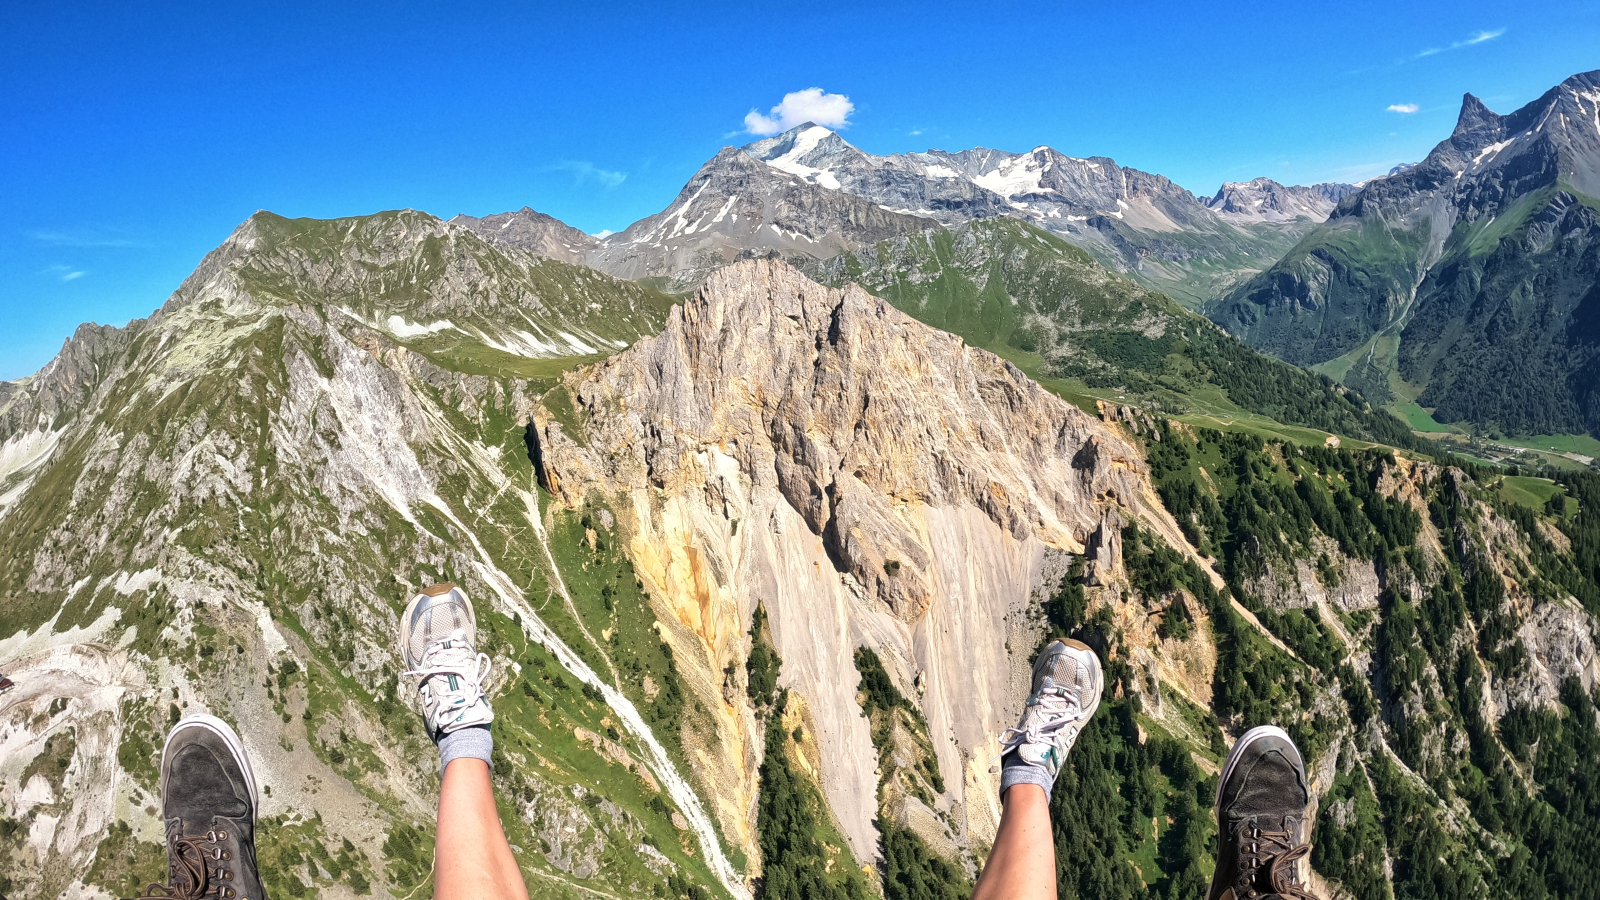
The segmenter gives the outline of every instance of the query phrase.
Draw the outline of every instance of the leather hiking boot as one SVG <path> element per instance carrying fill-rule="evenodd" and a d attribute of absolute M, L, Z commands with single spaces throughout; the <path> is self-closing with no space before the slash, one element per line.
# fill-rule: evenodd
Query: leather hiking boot
<path fill-rule="evenodd" d="M 239 737 L 228 724 L 210 715 L 191 715 L 181 720 L 169 733 L 162 754 L 160 781 L 168 851 L 169 876 L 167 885 L 151 884 L 146 892 L 148 898 L 196 900 L 266 900 L 256 862 L 254 837 L 259 791 Z"/>
<path fill-rule="evenodd" d="M 1305 819 L 1310 798 L 1303 761 L 1291 738 L 1281 729 L 1270 725 L 1253 728 L 1236 742 L 1222 769 L 1216 802 L 1219 832 L 1219 856 L 1208 900 L 1256 900 L 1260 898 L 1284 898 L 1288 900 L 1317 900 L 1297 878 L 1302 859 L 1310 853 Z"/>
<path fill-rule="evenodd" d="M 1000 738 L 1003 762 L 1002 791 L 1016 783 L 1037 783 L 1049 793 L 1061 766 L 1082 729 L 1093 716 L 1100 702 L 1103 686 L 1103 676 L 1098 657 L 1090 647 L 1076 640 L 1062 639 L 1053 642 L 1041 653 L 1033 669 L 1032 690 L 1018 725 L 1005 731 Z M 1031 772 L 1018 766 L 1032 767 L 1038 771 Z"/>
<path fill-rule="evenodd" d="M 420 697 L 430 737 L 437 742 L 443 735 L 474 726 L 488 726 L 494 715 L 482 687 L 490 671 L 489 657 L 475 651 L 476 628 L 473 607 L 462 589 L 452 584 L 437 584 L 424 589 L 411 600 L 400 621 L 401 651 L 407 670 L 402 674 L 417 678 Z"/>

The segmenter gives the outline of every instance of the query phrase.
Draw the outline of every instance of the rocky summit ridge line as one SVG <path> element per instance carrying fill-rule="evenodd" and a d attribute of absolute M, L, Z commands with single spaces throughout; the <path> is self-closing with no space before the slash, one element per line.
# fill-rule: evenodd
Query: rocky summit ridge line
<path fill-rule="evenodd" d="M 605 238 L 547 240 L 543 235 L 553 219 L 531 210 L 457 221 L 490 239 L 565 259 L 577 254 L 590 265 L 627 278 L 660 277 L 675 291 L 690 288 L 716 267 L 736 259 L 776 251 L 795 262 L 822 259 L 923 230 L 997 217 L 1024 219 L 1085 248 L 1104 264 L 1191 304 L 1220 295 L 1222 287 L 1271 263 L 1307 229 L 1323 219 L 1348 186 L 1285 187 L 1267 179 L 1223 186 L 1216 198 L 1204 202 L 1165 177 L 1122 166 L 1107 157 L 1075 158 L 1045 146 L 1021 154 L 982 148 L 873 156 L 860 150 L 829 129 L 807 122 L 780 135 L 724 150 L 705 163 L 666 210 Z"/>
<path fill-rule="evenodd" d="M 1439 422 L 1459 422 L 1514 435 L 1600 431 L 1600 365 L 1593 323 L 1600 299 L 1600 75 L 1599 71 L 1577 74 L 1511 114 L 1497 115 L 1471 94 L 1465 96 L 1454 132 L 1419 163 L 1366 183 L 1280 261 L 1207 310 L 1212 318 L 1253 345 L 1297 364 L 1320 366 L 1379 403 L 1428 408 Z"/>

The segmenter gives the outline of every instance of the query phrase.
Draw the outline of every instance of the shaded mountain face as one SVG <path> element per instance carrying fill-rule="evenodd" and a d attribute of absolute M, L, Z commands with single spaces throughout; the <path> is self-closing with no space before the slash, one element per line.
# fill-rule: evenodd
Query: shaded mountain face
<path fill-rule="evenodd" d="M 1468 94 L 1454 132 L 1418 164 L 1372 182 L 1342 201 L 1332 217 L 1277 263 L 1210 310 L 1211 317 L 1259 348 L 1299 364 L 1336 366 L 1374 399 L 1414 398 L 1442 421 L 1464 421 L 1521 433 L 1588 431 L 1600 426 L 1594 397 L 1593 345 L 1585 304 L 1596 282 L 1597 211 L 1600 207 L 1600 72 L 1576 75 L 1511 115 L 1499 116 Z"/>

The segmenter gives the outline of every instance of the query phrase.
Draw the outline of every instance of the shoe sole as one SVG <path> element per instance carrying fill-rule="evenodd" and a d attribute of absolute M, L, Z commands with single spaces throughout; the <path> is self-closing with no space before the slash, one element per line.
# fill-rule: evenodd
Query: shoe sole
<path fill-rule="evenodd" d="M 421 590 L 409 601 L 400 621 L 400 653 L 408 669 L 413 668 L 416 664 L 409 659 L 407 652 L 410 642 L 411 621 L 416 608 L 422 601 L 435 599 L 439 596 L 448 595 L 448 591 L 438 595 L 431 595 Z M 474 646 L 476 643 L 476 627 L 475 610 L 463 589 L 462 594 L 473 631 Z M 451 585 L 451 589 L 458 589 L 455 585 Z"/>
<path fill-rule="evenodd" d="M 1251 744 L 1265 737 L 1277 737 L 1294 747 L 1298 756 L 1298 748 L 1283 729 L 1272 725 L 1263 725 L 1250 729 L 1235 743 L 1226 760 L 1220 774 L 1214 804 L 1220 821 L 1220 796 L 1244 750 Z"/>
<path fill-rule="evenodd" d="M 163 746 L 161 771 L 162 775 L 161 794 L 165 799 L 167 787 L 165 777 L 168 754 L 173 737 L 187 726 L 205 728 L 220 737 L 233 755 L 245 777 L 251 798 L 250 822 L 254 823 L 260 806 L 258 785 L 241 740 L 232 727 L 219 718 L 206 714 L 192 714 L 181 719 L 170 731 Z"/>

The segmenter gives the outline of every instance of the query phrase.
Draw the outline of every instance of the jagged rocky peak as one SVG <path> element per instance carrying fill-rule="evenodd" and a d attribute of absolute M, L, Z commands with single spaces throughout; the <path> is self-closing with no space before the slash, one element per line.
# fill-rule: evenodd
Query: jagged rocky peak
<path fill-rule="evenodd" d="M 746 145 L 743 149 L 745 153 L 777 169 L 801 176 L 830 189 L 838 189 L 841 185 L 830 170 L 839 165 L 866 161 L 866 155 L 830 129 L 807 122 L 782 134 Z"/>
<path fill-rule="evenodd" d="M 1499 129 L 1502 117 L 1492 111 L 1476 96 L 1469 92 L 1464 94 L 1458 121 L 1453 133 L 1457 135 L 1484 129 Z"/>
<path fill-rule="evenodd" d="M 526 206 L 519 210 L 489 215 L 480 218 L 461 214 L 450 219 L 449 224 L 466 228 L 491 241 L 520 249 L 544 257 L 576 264 L 584 263 L 585 255 L 598 247 L 600 240 L 551 216 Z"/>
<path fill-rule="evenodd" d="M 1282 222 L 1302 218 L 1320 222 L 1327 219 L 1341 199 L 1359 190 L 1355 184 L 1323 183 L 1307 186 L 1286 186 L 1270 178 L 1259 177 L 1246 182 L 1229 182 L 1223 184 L 1214 197 L 1206 201 L 1206 206 L 1226 219 L 1238 222 Z"/>
<path fill-rule="evenodd" d="M 1424 189 L 1446 183 L 1446 179 L 1463 181 L 1454 191 L 1459 195 L 1482 194 L 1474 188 L 1488 181 L 1495 205 L 1555 182 L 1589 196 L 1600 196 L 1600 70 L 1576 74 L 1510 114 L 1498 115 L 1472 94 L 1465 94 L 1455 130 L 1421 164 L 1404 172 L 1409 186 Z M 1482 205 L 1489 197 L 1472 197 L 1467 203 Z"/>
<path fill-rule="evenodd" d="M 722 685 L 726 666 L 742 671 L 743 637 L 756 604 L 766 608 L 783 665 L 780 683 L 802 702 L 816 728 L 824 794 L 858 860 L 875 859 L 879 759 L 855 695 L 853 653 L 862 645 L 873 647 L 926 717 L 949 800 L 947 820 L 906 810 L 924 838 L 965 851 L 993 840 L 993 739 L 1014 715 L 1013 675 L 1023 679 L 1035 637 L 1010 636 L 1050 554 L 1086 553 L 1091 577 L 1115 577 L 1121 523 L 1141 519 L 1179 548 L 1188 546 L 1150 488 L 1146 463 L 1117 431 L 1044 390 L 1000 358 L 916 321 L 858 287 L 826 289 L 779 260 L 741 261 L 712 273 L 689 301 L 674 309 L 663 332 L 601 363 L 574 371 L 533 410 L 530 430 L 539 480 L 564 508 L 596 503 L 614 511 L 637 575 L 673 626 L 665 629 L 690 680 Z M 727 833 L 740 833 L 753 818 L 757 763 L 744 750 L 761 735 L 754 717 L 742 717 L 734 699 L 709 760 Z"/>
<path fill-rule="evenodd" d="M 664 333 L 567 380 L 575 402 L 593 414 L 584 429 L 585 450 L 549 414 L 540 422 L 550 445 L 540 474 L 549 490 L 577 504 L 590 485 L 655 485 L 672 493 L 708 475 L 694 456 L 709 445 L 726 446 L 750 478 L 779 491 L 827 545 L 833 558 L 869 591 L 911 620 L 926 610 L 930 587 L 927 555 L 896 519 L 896 505 L 976 506 L 1018 541 L 1030 535 L 1063 548 L 1081 548 L 1101 522 L 1100 503 L 1126 504 L 1134 515 L 1147 511 L 1140 454 L 1091 417 L 1042 389 L 1009 363 L 917 321 L 854 285 L 838 290 L 821 287 L 782 262 L 754 259 L 715 272 L 688 303 L 673 310 Z M 902 563 L 892 576 L 882 566 L 891 558 Z"/>
<path fill-rule="evenodd" d="M 629 226 L 586 257 L 590 265 L 626 278 L 664 277 L 680 288 L 696 285 L 706 273 L 739 258 L 772 251 L 817 259 L 829 258 L 881 240 L 936 227 L 939 223 L 893 210 L 851 192 L 820 184 L 815 175 L 808 177 L 767 164 L 734 147 L 724 147 L 695 174 L 666 209 Z"/>

